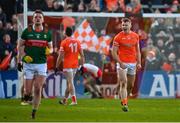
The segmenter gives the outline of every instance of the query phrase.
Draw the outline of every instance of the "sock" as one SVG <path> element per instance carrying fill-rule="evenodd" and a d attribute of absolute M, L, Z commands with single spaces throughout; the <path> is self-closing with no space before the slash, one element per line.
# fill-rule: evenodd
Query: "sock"
<path fill-rule="evenodd" d="M 72 102 L 76 102 L 77 100 L 76 101 L 76 96 L 74 94 L 72 97 Z"/>
<path fill-rule="evenodd" d="M 125 98 L 121 100 L 122 105 L 127 105 L 128 101 L 128 100 L 129 99 Z"/>
<path fill-rule="evenodd" d="M 29 101 L 30 96 L 28 95 L 24 95 L 24 99 L 26 102 Z"/>
<path fill-rule="evenodd" d="M 32 112 L 35 113 L 36 113 L 37 109 L 33 109 Z"/>

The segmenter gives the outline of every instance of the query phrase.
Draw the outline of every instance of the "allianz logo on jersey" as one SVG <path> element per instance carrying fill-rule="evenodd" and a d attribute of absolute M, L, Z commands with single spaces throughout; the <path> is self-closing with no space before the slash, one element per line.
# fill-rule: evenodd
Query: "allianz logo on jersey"
<path fill-rule="evenodd" d="M 130 37 L 123 37 L 122 40 L 129 40 L 133 38 Z"/>
<path fill-rule="evenodd" d="M 121 44 L 127 47 L 131 47 L 135 45 L 134 44 L 130 44 L 126 43 L 128 44 Z"/>
<path fill-rule="evenodd" d="M 33 37 L 34 35 L 33 34 L 29 34 L 28 37 Z"/>

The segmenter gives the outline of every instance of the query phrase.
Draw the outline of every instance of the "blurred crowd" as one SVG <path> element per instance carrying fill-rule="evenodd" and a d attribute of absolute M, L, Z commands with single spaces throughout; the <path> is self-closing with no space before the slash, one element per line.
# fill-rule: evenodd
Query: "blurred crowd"
<path fill-rule="evenodd" d="M 163 70 L 169 72 L 180 71 L 180 27 L 180 18 L 158 18 L 144 19 L 136 17 L 137 18 L 131 18 L 133 23 L 133 31 L 136 31 L 140 36 L 143 43 L 142 52 L 143 56 L 143 60 L 145 64 L 143 69 L 152 70 Z M 28 9 L 34 11 L 32 10 L 40 9 L 44 11 L 70 12 L 124 12 L 132 14 L 151 13 L 180 13 L 180 0 L 28 0 Z M 0 63 L 2 63 L 5 58 L 10 55 L 13 60 L 17 53 L 16 49 L 18 33 L 17 22 L 17 14 L 23 12 L 23 0 L 6 0 L 6 2 L 0 0 Z M 121 31 L 121 27 L 120 23 L 121 18 L 108 18 L 110 19 L 99 20 L 99 25 L 95 27 L 96 28 L 96 33 L 105 35 L 106 34 L 112 37 L 120 31 Z M 115 64 L 111 62 L 111 56 L 102 55 L 101 57 L 104 64 L 107 64 L 103 67 L 110 69 L 107 71 L 115 71 Z M 12 64 L 8 69 L 15 68 L 15 59 Z M 98 23 L 97 17 L 94 23 Z M 116 24 L 116 27 L 112 26 Z"/>
<path fill-rule="evenodd" d="M 2 0 L 0 0 L 0 64 L 0 70 L 4 70 L 8 68 L 9 67 L 15 68 L 16 65 L 15 60 L 16 62 L 15 57 L 17 53 L 16 47 L 17 43 L 18 31 L 18 27 L 16 11 L 15 2 L 8 0 L 6 2 Z M 6 65 L 7 59 L 10 62 L 7 58 L 10 57 L 11 63 L 12 64 Z"/>
<path fill-rule="evenodd" d="M 171 13 L 175 13 L 179 12 L 179 4 L 180 0 L 29 0 L 28 2 L 29 10 L 41 9 L 44 11 L 56 11 L 60 12 L 64 11 L 83 12 L 125 12 L 134 14 L 141 13 L 152 13 L 156 11 L 162 12 L 163 13 L 167 13 L 167 12 Z M 17 11 L 22 12 L 23 8 L 23 0 L 18 0 L 18 3 L 17 3 L 19 10 Z"/>

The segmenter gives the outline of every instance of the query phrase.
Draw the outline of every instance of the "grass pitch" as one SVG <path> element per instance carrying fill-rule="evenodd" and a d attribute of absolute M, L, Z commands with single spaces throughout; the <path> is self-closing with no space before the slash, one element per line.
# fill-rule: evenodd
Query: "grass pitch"
<path fill-rule="evenodd" d="M 12 121 L 21 122 L 34 122 L 32 121 L 40 122 L 38 121 L 45 122 L 55 122 L 53 121 L 62 122 L 127 122 L 125 121 L 132 122 L 180 122 L 180 99 L 129 99 L 129 112 L 123 112 L 121 109 L 120 101 L 113 99 L 78 99 L 78 105 L 74 106 L 66 106 L 58 104 L 58 99 L 43 99 L 42 101 L 35 120 L 30 118 L 31 110 L 31 106 L 20 106 L 20 99 L 0 99 L 0 121 L 7 122 L 14 122 Z"/>

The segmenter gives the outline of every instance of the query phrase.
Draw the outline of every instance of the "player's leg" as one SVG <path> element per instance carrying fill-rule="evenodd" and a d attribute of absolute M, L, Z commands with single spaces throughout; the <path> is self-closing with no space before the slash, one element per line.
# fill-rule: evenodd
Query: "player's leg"
<path fill-rule="evenodd" d="M 120 98 L 119 94 L 121 93 L 119 93 L 120 87 L 120 83 L 117 79 L 117 83 L 115 88 L 115 92 L 114 99 L 119 99 Z"/>
<path fill-rule="evenodd" d="M 26 78 L 24 81 L 24 101 L 28 103 L 28 101 L 32 100 L 32 94 L 33 82 L 33 78 L 31 76 L 27 77 L 29 76 L 24 77 Z M 23 88 L 22 87 L 22 89 L 23 89 Z"/>
<path fill-rule="evenodd" d="M 134 86 L 135 79 L 136 75 L 135 77 L 136 73 L 136 64 L 134 63 L 135 64 L 130 63 L 132 64 L 128 64 L 127 74 L 127 78 L 128 84 L 127 86 L 128 96 L 131 96 L 132 95 L 132 91 Z"/>
<path fill-rule="evenodd" d="M 69 96 L 69 92 L 70 88 L 69 82 L 66 83 L 65 95 L 63 99 L 59 101 L 60 104 L 67 105 L 68 100 Z M 67 79 L 67 81 L 68 81 L 68 80 Z"/>
<path fill-rule="evenodd" d="M 120 93 L 121 103 L 123 107 L 122 106 L 122 110 L 126 112 L 127 110 L 128 112 L 128 106 L 127 91 L 127 78 L 126 74 L 127 76 L 127 71 L 123 69 L 119 69 L 119 73 L 118 71 L 120 78 L 119 83 L 120 81 Z"/>
<path fill-rule="evenodd" d="M 24 102 L 24 81 L 21 87 L 21 102 Z"/>
<path fill-rule="evenodd" d="M 75 93 L 74 80 L 74 73 L 73 69 L 66 69 L 65 72 L 66 70 L 65 74 L 67 81 L 69 89 L 69 93 L 71 94 L 72 103 L 69 105 L 73 105 L 77 104 L 77 101 Z"/>
<path fill-rule="evenodd" d="M 101 95 L 100 86 L 95 82 L 97 81 L 92 78 L 91 83 L 91 85 L 95 93 L 97 94 L 98 98 L 103 98 L 102 93 Z"/>
<path fill-rule="evenodd" d="M 95 92 L 93 88 L 90 83 L 90 79 L 88 75 L 84 80 L 83 83 L 84 87 L 92 94 L 92 98 L 96 98 L 98 96 Z"/>
<path fill-rule="evenodd" d="M 33 101 L 32 110 L 32 117 L 34 120 L 36 112 L 38 110 L 40 102 L 41 102 L 41 98 L 42 94 L 41 94 L 44 83 L 46 79 L 47 73 L 47 64 L 33 64 L 32 66 L 34 70 L 34 74 L 35 74 L 33 79 L 34 83 L 33 85 L 34 89 L 33 91 L 34 93 Z"/>
<path fill-rule="evenodd" d="M 35 118 L 35 114 L 38 109 L 41 99 L 41 94 L 43 85 L 46 79 L 47 78 L 43 75 L 36 75 L 34 81 L 34 97 L 33 101 L 32 114 L 32 118 L 34 119 Z"/>
<path fill-rule="evenodd" d="M 116 67 L 117 79 L 117 83 L 115 89 L 115 93 L 114 97 L 115 99 L 119 99 L 120 97 L 120 72 L 119 74 L 120 70 L 120 64 L 118 63 L 116 63 Z"/>
<path fill-rule="evenodd" d="M 132 96 L 132 90 L 134 86 L 135 79 L 135 75 L 132 75 L 128 74 L 127 77 L 128 84 L 127 88 L 128 96 Z"/>
<path fill-rule="evenodd" d="M 115 90 L 115 94 L 114 98 L 117 99 L 121 98 L 120 97 L 120 90 L 119 92 L 120 88 L 120 68 L 117 68 L 117 72 L 116 70 L 117 74 L 117 84 Z"/>
<path fill-rule="evenodd" d="M 23 70 L 24 74 L 24 79 L 22 80 L 24 85 L 24 99 L 27 103 L 31 98 L 32 100 L 32 95 L 33 81 L 34 73 L 32 72 L 34 68 L 30 65 L 25 63 L 24 62 L 23 68 L 24 66 L 24 72 Z"/>

